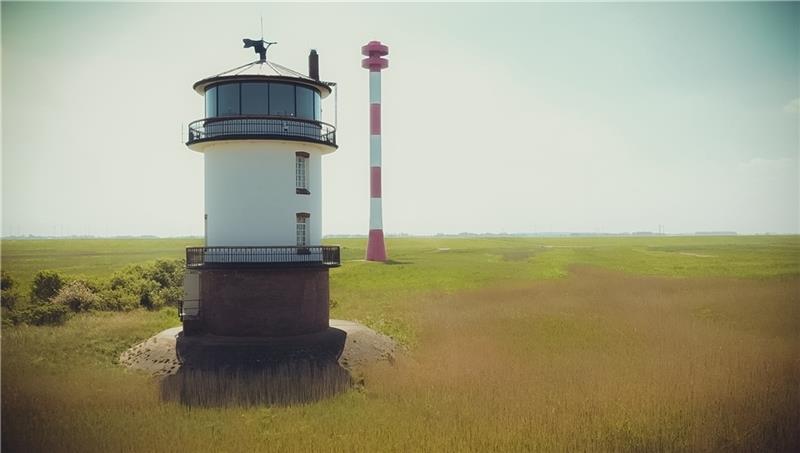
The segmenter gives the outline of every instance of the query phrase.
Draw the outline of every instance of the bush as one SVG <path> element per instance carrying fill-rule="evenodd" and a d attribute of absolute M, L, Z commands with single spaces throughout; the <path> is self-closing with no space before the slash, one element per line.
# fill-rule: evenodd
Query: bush
<path fill-rule="evenodd" d="M 1 306 L 9 310 L 14 310 L 18 303 L 22 298 L 21 294 L 15 288 L 10 290 L 2 290 L 2 293 L 0 295 L 0 306 Z"/>
<path fill-rule="evenodd" d="M 111 309 L 130 309 L 134 299 L 137 305 L 150 310 L 156 310 L 168 305 L 179 307 L 183 294 L 183 284 L 184 266 L 182 260 L 158 260 L 154 263 L 149 265 L 134 265 L 114 273 L 109 283 L 108 288 L 102 295 L 104 304 Z"/>
<path fill-rule="evenodd" d="M 24 310 L 11 313 L 12 320 L 15 324 L 24 323 L 36 325 L 53 325 L 62 324 L 70 317 L 70 311 L 68 306 L 61 304 L 47 303 L 32 306 Z"/>
<path fill-rule="evenodd" d="M 130 293 L 121 289 L 106 289 L 99 294 L 98 310 L 115 311 L 130 311 L 140 307 L 140 299 L 138 295 Z"/>
<path fill-rule="evenodd" d="M 184 291 L 182 283 L 180 286 L 175 287 L 171 287 L 161 288 L 158 292 L 158 298 L 162 301 L 165 306 L 179 307 L 183 299 Z"/>
<path fill-rule="evenodd" d="M 0 271 L 1 276 L 0 293 L 0 306 L 1 306 L 9 310 L 13 310 L 19 301 L 21 297 L 17 288 L 15 280 L 10 275 L 4 271 Z"/>
<path fill-rule="evenodd" d="M 60 274 L 54 271 L 49 271 L 45 270 L 37 273 L 34 278 L 31 293 L 31 300 L 34 302 L 47 302 L 57 294 L 64 284 L 64 279 Z"/>
<path fill-rule="evenodd" d="M 0 288 L 4 291 L 13 289 L 16 284 L 15 280 L 3 269 L 0 273 Z"/>
<path fill-rule="evenodd" d="M 94 293 L 98 294 L 105 289 L 108 285 L 108 280 L 97 277 L 77 276 L 68 276 L 65 280 L 65 284 L 74 283 L 80 283 Z"/>
<path fill-rule="evenodd" d="M 167 288 L 182 287 L 184 274 L 184 264 L 183 260 L 158 260 L 152 265 L 143 269 L 143 278 L 156 282 L 162 288 Z"/>
<path fill-rule="evenodd" d="M 74 312 L 93 310 L 128 311 L 141 307 L 151 310 L 157 310 L 167 306 L 179 307 L 183 294 L 184 260 L 158 260 L 151 264 L 129 266 L 114 273 L 109 280 L 83 277 L 64 277 L 55 271 L 41 271 L 36 274 L 31 290 L 31 300 L 39 305 L 61 305 Z M 36 323 L 31 319 L 48 319 L 49 309 L 56 318 L 56 308 L 44 308 L 38 312 L 27 311 L 14 317 L 14 322 Z M 8 302 L 10 307 L 16 304 L 17 298 L 11 293 L 6 294 L 6 287 L 15 289 L 13 280 L 3 272 L 3 307 Z"/>
<path fill-rule="evenodd" d="M 134 266 L 115 273 L 111 280 L 110 289 L 127 301 L 132 298 L 136 300 L 137 305 L 151 310 L 160 307 L 162 304 L 157 296 L 157 292 L 161 288 L 157 282 L 150 280 L 145 277 L 145 269 L 140 266 Z"/>
<path fill-rule="evenodd" d="M 52 303 L 64 305 L 74 312 L 87 311 L 98 308 L 99 304 L 99 297 L 81 281 L 75 281 L 67 284 L 62 287 L 56 296 L 52 299 Z"/>

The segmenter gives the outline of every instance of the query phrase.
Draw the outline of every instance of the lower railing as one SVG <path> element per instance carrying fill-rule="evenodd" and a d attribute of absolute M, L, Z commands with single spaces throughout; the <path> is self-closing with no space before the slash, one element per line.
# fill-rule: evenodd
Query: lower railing
<path fill-rule="evenodd" d="M 313 266 L 336 267 L 340 265 L 340 250 L 338 246 L 217 246 L 213 247 L 186 247 L 186 268 L 243 267 L 308 267 Z"/>

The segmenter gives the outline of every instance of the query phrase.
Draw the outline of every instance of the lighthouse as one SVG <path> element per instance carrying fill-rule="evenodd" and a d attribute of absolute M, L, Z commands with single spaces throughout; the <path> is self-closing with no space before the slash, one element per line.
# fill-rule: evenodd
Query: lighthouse
<path fill-rule="evenodd" d="M 204 117 L 189 124 L 187 146 L 204 157 L 204 246 L 186 248 L 185 295 L 181 310 L 184 339 L 199 338 L 225 339 L 224 343 L 244 345 L 243 350 L 269 351 L 249 346 L 268 343 L 293 346 L 286 339 L 297 339 L 307 351 L 312 339 L 331 334 L 329 326 L 329 269 L 340 265 L 339 247 L 322 245 L 322 157 L 337 150 L 335 127 L 321 120 L 322 105 L 336 84 L 320 80 L 319 57 L 315 50 L 310 50 L 307 75 L 267 59 L 270 41 L 244 39 L 244 47 L 256 50 L 257 60 L 200 80 L 193 84 L 194 91 L 204 99 Z"/>
<path fill-rule="evenodd" d="M 366 260 L 384 262 L 388 259 L 384 239 L 382 218 L 381 137 L 381 70 L 388 68 L 388 61 L 384 56 L 388 54 L 388 47 L 378 41 L 371 41 L 362 47 L 362 54 L 368 58 L 362 59 L 362 67 L 369 70 L 370 134 L 370 218 Z"/>

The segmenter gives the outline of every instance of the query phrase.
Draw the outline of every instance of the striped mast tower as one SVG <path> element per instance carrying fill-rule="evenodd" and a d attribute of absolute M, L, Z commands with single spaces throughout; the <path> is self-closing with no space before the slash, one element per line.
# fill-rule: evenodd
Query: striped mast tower
<path fill-rule="evenodd" d="M 388 68 L 388 61 L 384 56 L 388 54 L 388 47 L 378 41 L 371 41 L 362 47 L 362 54 L 368 58 L 362 59 L 362 67 L 370 71 L 369 87 L 370 107 L 370 225 L 366 256 L 366 260 L 383 262 L 387 260 L 382 221 L 381 172 L 381 70 Z"/>

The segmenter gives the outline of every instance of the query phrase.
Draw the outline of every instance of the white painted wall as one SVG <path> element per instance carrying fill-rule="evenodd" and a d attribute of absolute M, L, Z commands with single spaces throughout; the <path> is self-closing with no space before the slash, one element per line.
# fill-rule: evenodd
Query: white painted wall
<path fill-rule="evenodd" d="M 382 220 L 382 198 L 370 198 L 370 221 L 369 226 L 370 230 L 375 229 L 383 229 Z"/>
<path fill-rule="evenodd" d="M 370 103 L 381 103 L 381 72 L 379 71 L 374 72 L 370 71 L 369 76 L 370 80 L 369 81 Z"/>
<path fill-rule="evenodd" d="M 222 141 L 206 143 L 203 147 L 205 170 L 205 208 L 207 216 L 207 246 L 263 246 L 296 245 L 296 212 L 310 212 L 309 225 L 310 245 L 319 245 L 321 240 L 321 157 L 323 149 L 315 145 L 301 142 L 285 141 Z M 308 171 L 308 187 L 311 195 L 296 194 L 295 177 L 295 153 L 299 151 L 309 152 Z"/>

